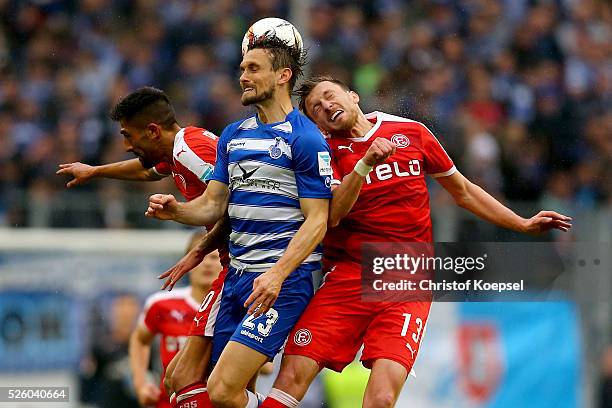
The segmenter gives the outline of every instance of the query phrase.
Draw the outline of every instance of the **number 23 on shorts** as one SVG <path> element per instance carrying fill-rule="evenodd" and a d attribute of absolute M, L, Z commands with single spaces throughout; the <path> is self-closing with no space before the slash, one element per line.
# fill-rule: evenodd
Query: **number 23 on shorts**
<path fill-rule="evenodd" d="M 279 316 L 277 311 L 273 308 L 270 308 L 265 314 L 266 319 L 265 323 L 257 323 L 257 330 L 260 335 L 265 337 L 269 335 L 272 328 L 278 319 Z M 249 315 L 243 322 L 242 326 L 250 330 L 254 330 L 256 326 L 254 321 L 255 319 L 254 315 Z"/>

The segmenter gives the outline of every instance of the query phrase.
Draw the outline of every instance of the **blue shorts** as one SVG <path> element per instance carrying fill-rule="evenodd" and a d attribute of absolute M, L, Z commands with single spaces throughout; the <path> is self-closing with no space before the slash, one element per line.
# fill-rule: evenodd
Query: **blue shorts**
<path fill-rule="evenodd" d="M 291 273 L 282 285 L 278 298 L 270 310 L 264 315 L 254 318 L 246 313 L 248 309 L 243 307 L 244 303 L 253 291 L 253 281 L 262 273 L 250 272 L 238 273 L 235 268 L 230 267 L 224 283 L 221 302 L 215 325 L 211 361 L 212 367 L 216 364 L 226 344 L 231 340 L 245 345 L 271 358 L 275 356 L 282 348 L 289 333 L 303 312 L 314 293 L 312 272 L 311 268 L 300 267 Z"/>

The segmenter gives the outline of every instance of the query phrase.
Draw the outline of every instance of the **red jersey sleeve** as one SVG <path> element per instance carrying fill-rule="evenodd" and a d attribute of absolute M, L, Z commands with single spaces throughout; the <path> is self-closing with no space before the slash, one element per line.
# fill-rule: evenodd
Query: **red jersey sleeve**
<path fill-rule="evenodd" d="M 455 172 L 456 168 L 452 160 L 447 153 L 438 140 L 426 126 L 421 125 L 421 137 L 424 160 L 424 167 L 426 172 L 433 177 L 442 177 L 449 176 Z"/>
<path fill-rule="evenodd" d="M 140 324 L 143 324 L 150 332 L 155 334 L 159 332 L 159 327 L 158 325 L 160 318 L 159 302 L 157 302 L 159 296 L 153 295 L 146 299 L 144 308 L 141 314 L 140 320 Z"/>
<path fill-rule="evenodd" d="M 335 156 L 332 152 L 331 168 L 332 166 L 332 174 L 331 185 L 337 185 L 341 184 L 342 178 L 338 165 L 335 159 Z"/>
<path fill-rule="evenodd" d="M 185 167 L 203 181 L 207 181 L 212 175 L 216 161 L 216 154 L 218 137 L 208 131 L 203 129 L 190 127 L 185 130 L 183 139 L 180 146 L 175 146 L 175 159 Z"/>
<path fill-rule="evenodd" d="M 171 173 L 171 166 L 169 163 L 165 162 L 160 162 L 153 167 L 153 171 L 159 175 L 164 177 L 170 175 Z"/>

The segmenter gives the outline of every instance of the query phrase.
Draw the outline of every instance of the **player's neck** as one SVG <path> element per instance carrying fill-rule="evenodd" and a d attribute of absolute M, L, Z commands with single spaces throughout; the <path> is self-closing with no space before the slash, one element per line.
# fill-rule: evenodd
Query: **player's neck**
<path fill-rule="evenodd" d="M 289 95 L 281 94 L 274 98 L 271 98 L 256 105 L 257 113 L 259 121 L 266 124 L 281 122 L 285 120 L 287 115 L 294 109 Z"/>
<path fill-rule="evenodd" d="M 360 113 L 357 117 L 355 124 L 344 134 L 340 134 L 336 136 L 348 138 L 357 138 L 362 137 L 368 133 L 374 126 L 364 115 Z"/>
<path fill-rule="evenodd" d="M 181 126 L 176 123 L 168 130 L 163 130 L 162 142 L 164 145 L 164 158 L 166 162 L 172 162 L 173 158 L 173 151 L 175 138 L 177 133 L 181 130 Z"/>
<path fill-rule="evenodd" d="M 201 304 L 205 296 L 210 288 L 210 286 L 199 286 L 191 285 L 191 291 L 190 296 L 199 304 Z"/>

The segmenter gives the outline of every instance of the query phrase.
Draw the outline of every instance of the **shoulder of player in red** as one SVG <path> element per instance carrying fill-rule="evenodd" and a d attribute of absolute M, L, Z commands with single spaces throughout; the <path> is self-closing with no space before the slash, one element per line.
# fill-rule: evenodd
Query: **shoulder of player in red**
<path fill-rule="evenodd" d="M 366 115 L 366 118 L 375 125 L 366 135 L 356 138 L 331 138 L 327 139 L 332 151 L 332 166 L 334 170 L 334 178 L 336 182 L 351 172 L 354 165 L 365 153 L 373 141 L 379 137 L 385 138 L 392 141 L 397 147 L 396 155 L 415 151 L 419 151 L 425 172 L 433 177 L 447 176 L 453 173 L 456 169 L 452 160 L 436 137 L 423 123 L 409 119 L 381 112 L 373 112 Z M 340 165 L 341 161 L 345 165 Z"/>
<path fill-rule="evenodd" d="M 181 129 L 176 135 L 173 150 L 173 163 L 163 162 L 158 164 L 154 167 L 154 171 L 161 175 L 169 175 L 178 165 L 192 172 L 199 178 L 206 177 L 207 173 L 213 174 L 210 170 L 214 165 L 216 161 L 216 152 L 218 137 L 210 131 L 197 127 L 189 126 Z"/>
<path fill-rule="evenodd" d="M 153 333 L 160 333 L 159 326 L 160 322 L 167 316 L 180 320 L 185 317 L 185 313 L 194 314 L 200 306 L 191 295 L 191 286 L 181 288 L 178 288 L 171 291 L 159 291 L 146 298 L 142 313 L 140 316 L 139 323 L 144 325 L 147 329 Z"/>

